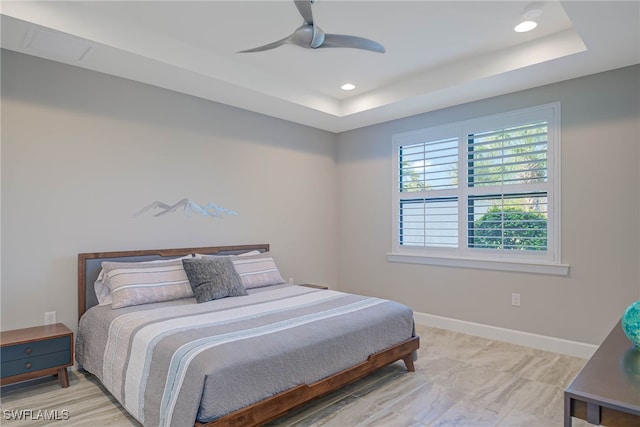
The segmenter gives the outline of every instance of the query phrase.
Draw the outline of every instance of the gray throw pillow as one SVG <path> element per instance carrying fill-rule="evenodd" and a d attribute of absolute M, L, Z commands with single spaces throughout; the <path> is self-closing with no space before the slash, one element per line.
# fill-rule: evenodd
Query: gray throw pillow
<path fill-rule="evenodd" d="M 218 258 L 196 259 L 182 259 L 183 266 L 192 288 L 197 302 L 200 303 L 227 297 L 248 295 L 244 286 L 229 257 L 216 257 Z"/>

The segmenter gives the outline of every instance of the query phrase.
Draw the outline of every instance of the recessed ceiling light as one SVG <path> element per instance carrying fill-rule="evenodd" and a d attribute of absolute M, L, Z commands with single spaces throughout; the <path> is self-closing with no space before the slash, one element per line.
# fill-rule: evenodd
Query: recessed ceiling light
<path fill-rule="evenodd" d="M 350 83 L 346 83 L 341 86 L 342 91 L 343 90 L 346 91 L 350 91 L 354 89 L 355 89 L 355 85 L 354 85 Z"/>
<path fill-rule="evenodd" d="M 535 2 L 526 6 L 523 12 L 523 22 L 514 27 L 514 31 L 519 32 L 527 32 L 532 30 L 537 27 L 537 23 L 535 20 L 540 17 L 543 13 L 543 4 L 540 2 Z"/>
<path fill-rule="evenodd" d="M 519 32 L 527 32 L 532 30 L 536 28 L 537 27 L 537 23 L 533 21 L 524 21 L 514 27 L 514 31 Z"/>

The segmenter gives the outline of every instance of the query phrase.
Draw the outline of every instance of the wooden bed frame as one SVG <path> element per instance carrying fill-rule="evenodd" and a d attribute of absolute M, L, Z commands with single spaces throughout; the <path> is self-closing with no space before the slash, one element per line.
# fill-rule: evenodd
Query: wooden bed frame
<path fill-rule="evenodd" d="M 415 336 L 406 341 L 380 352 L 370 355 L 366 361 L 312 384 L 297 386 L 222 417 L 210 423 L 200 423 L 196 421 L 195 426 L 220 427 L 259 426 L 271 421 L 317 398 L 337 390 L 350 383 L 362 378 L 379 369 L 400 360 L 403 361 L 408 371 L 414 372 L 414 354 L 419 347 L 419 337 Z M 125 261 L 136 262 L 178 257 L 196 253 L 225 255 L 257 250 L 263 252 L 269 252 L 269 244 L 246 245 L 171 249 L 84 253 L 78 254 L 78 319 L 97 302 L 93 284 L 100 270 L 101 261 Z"/>

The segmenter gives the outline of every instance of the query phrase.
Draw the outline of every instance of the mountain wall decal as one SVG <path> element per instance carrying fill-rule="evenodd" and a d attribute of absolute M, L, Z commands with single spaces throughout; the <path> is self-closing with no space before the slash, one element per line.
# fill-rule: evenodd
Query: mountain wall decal
<path fill-rule="evenodd" d="M 182 208 L 186 216 L 190 216 L 195 213 L 214 218 L 223 218 L 222 214 L 237 216 L 239 214 L 232 210 L 219 206 L 212 202 L 210 202 L 203 206 L 189 199 L 185 198 L 172 205 L 170 205 L 160 201 L 155 201 L 144 207 L 132 216 L 137 217 L 149 211 L 161 210 L 153 216 L 158 217 L 175 212 Z"/>

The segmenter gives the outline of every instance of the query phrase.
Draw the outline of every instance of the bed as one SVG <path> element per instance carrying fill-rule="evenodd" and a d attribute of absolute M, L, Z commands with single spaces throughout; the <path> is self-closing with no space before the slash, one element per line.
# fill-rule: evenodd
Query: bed
<path fill-rule="evenodd" d="M 123 407 L 145 426 L 258 426 L 273 420 L 291 410 L 399 360 L 412 372 L 420 338 L 414 335 L 412 310 L 404 305 L 387 300 L 283 283 L 248 289 L 246 295 L 217 299 L 199 304 L 192 298 L 135 305 L 114 309 L 109 305 L 99 305 L 94 286 L 103 262 L 148 262 L 200 255 L 226 256 L 236 259 L 251 251 L 269 254 L 269 244 L 90 253 L 78 254 L 78 300 L 79 324 L 76 345 L 76 360 L 83 369 L 97 377 Z"/>

